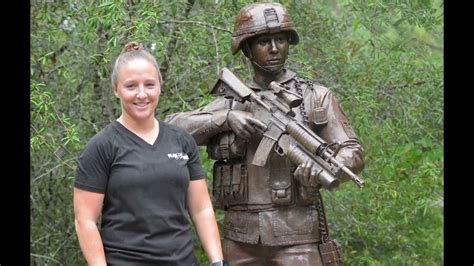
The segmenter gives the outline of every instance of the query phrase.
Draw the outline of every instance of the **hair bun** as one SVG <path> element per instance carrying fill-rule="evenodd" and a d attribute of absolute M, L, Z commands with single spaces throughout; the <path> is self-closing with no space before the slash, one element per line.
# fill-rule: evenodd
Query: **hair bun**
<path fill-rule="evenodd" d="M 136 50 L 144 50 L 144 46 L 141 44 L 137 42 L 133 41 L 126 44 L 122 50 L 122 53 L 124 53 Z"/>

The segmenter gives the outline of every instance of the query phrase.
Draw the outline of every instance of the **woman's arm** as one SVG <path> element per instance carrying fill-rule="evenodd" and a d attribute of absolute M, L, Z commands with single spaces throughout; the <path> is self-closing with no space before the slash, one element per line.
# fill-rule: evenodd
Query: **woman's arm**
<path fill-rule="evenodd" d="M 210 261 L 214 262 L 223 260 L 223 257 L 220 238 L 215 216 L 213 208 L 208 191 L 205 179 L 196 180 L 190 181 L 187 197 L 187 204 L 188 210 L 202 245 Z"/>
<path fill-rule="evenodd" d="M 106 261 L 105 256 L 102 239 L 101 239 L 97 225 L 97 221 L 100 215 L 104 198 L 104 194 L 85 191 L 74 187 L 73 194 L 73 200 L 75 219 L 75 227 L 81 249 L 86 260 L 89 266 L 106 265 Z"/>

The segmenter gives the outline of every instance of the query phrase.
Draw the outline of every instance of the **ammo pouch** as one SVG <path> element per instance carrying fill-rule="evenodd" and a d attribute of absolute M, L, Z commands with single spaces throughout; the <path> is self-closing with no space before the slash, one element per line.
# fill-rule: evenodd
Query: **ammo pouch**
<path fill-rule="evenodd" d="M 213 203 L 215 208 L 226 210 L 229 205 L 242 204 L 247 202 L 247 169 L 246 165 L 238 162 L 228 163 L 221 161 L 215 161 L 213 169 Z"/>
<path fill-rule="evenodd" d="M 342 248 L 340 244 L 335 240 L 330 240 L 327 242 L 325 242 L 318 245 L 322 260 L 324 266 L 336 266 L 343 265 L 342 252 Z"/>
<path fill-rule="evenodd" d="M 274 155 L 269 159 L 270 176 L 269 183 L 270 181 L 271 195 L 272 203 L 279 205 L 290 205 L 292 198 L 292 183 L 294 179 L 291 173 L 292 167 L 288 165 L 287 161 L 283 159 L 278 155 Z"/>
<path fill-rule="evenodd" d="M 291 182 L 289 182 L 289 180 L 282 179 L 284 180 L 275 180 L 275 178 L 272 178 L 271 182 L 272 196 L 272 202 L 278 205 L 286 205 L 290 203 L 291 201 Z"/>
<path fill-rule="evenodd" d="M 207 152 L 210 158 L 214 160 L 227 160 L 232 159 L 241 158 L 245 156 L 246 148 L 246 142 L 236 137 L 235 133 L 230 131 L 224 132 L 219 134 L 215 137 L 212 138 L 207 146 Z"/>

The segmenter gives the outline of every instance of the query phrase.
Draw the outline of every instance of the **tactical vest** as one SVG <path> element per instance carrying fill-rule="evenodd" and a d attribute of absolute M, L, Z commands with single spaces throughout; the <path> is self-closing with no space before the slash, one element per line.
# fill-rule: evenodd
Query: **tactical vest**
<path fill-rule="evenodd" d="M 213 203 L 216 208 L 224 210 L 245 210 L 258 211 L 269 210 L 281 206 L 299 205 L 304 206 L 313 204 L 316 199 L 316 188 L 304 187 L 293 177 L 293 173 L 297 166 L 293 165 L 287 158 L 274 152 L 270 156 L 267 167 L 259 167 L 252 164 L 253 157 L 262 137 L 261 134 L 248 142 L 242 140 L 232 132 L 225 132 L 216 136 L 208 143 L 207 150 L 210 158 L 216 160 L 213 169 Z M 285 84 L 293 91 L 302 94 L 304 98 L 304 108 L 295 107 L 296 118 L 301 121 L 307 120 L 307 125 L 317 132 L 327 121 L 326 113 L 323 107 L 319 106 L 319 102 L 314 100 L 317 96 L 312 84 L 303 79 L 295 77 Z M 247 111 L 253 113 L 252 106 L 248 102 L 242 103 L 228 99 L 228 109 Z"/>

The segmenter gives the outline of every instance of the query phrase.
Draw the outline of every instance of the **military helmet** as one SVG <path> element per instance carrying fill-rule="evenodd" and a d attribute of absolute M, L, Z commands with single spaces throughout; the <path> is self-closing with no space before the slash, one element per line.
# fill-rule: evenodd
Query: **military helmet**
<path fill-rule="evenodd" d="M 246 6 L 241 9 L 237 15 L 232 36 L 231 46 L 232 54 L 236 54 L 241 48 L 242 43 L 248 39 L 254 36 L 267 33 L 274 33 L 283 31 L 287 31 L 289 34 L 289 44 L 297 44 L 299 41 L 299 37 L 294 25 L 289 16 L 285 8 L 280 3 L 255 3 Z"/>

